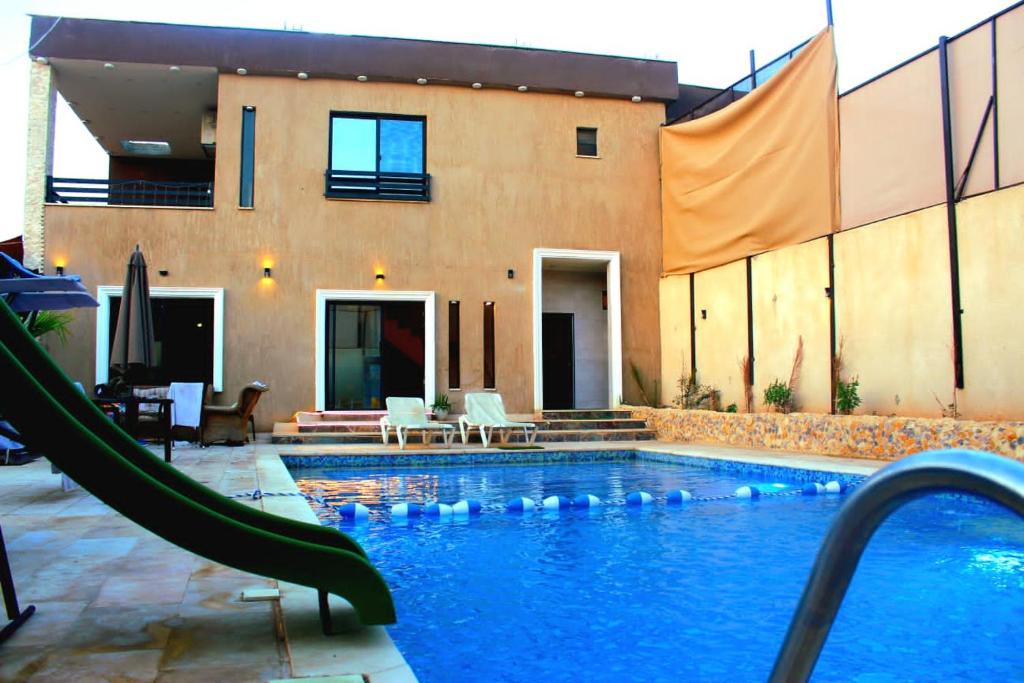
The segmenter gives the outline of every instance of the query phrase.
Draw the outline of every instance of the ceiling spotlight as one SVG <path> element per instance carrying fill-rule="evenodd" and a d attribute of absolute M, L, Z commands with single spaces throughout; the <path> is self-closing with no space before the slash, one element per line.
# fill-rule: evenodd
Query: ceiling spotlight
<path fill-rule="evenodd" d="M 45 65 L 49 63 L 47 58 L 43 56 L 37 56 L 35 60 L 37 63 Z"/>
<path fill-rule="evenodd" d="M 576 96 L 574 97 L 580 98 L 584 97 L 585 93 L 582 91 L 575 91 L 574 95 Z"/>
<path fill-rule="evenodd" d="M 518 92 L 526 92 L 528 91 L 528 87 L 524 85 L 522 85 L 517 87 Z"/>
<path fill-rule="evenodd" d="M 173 65 L 169 67 L 169 71 L 176 73 L 180 72 L 181 70 L 180 66 L 174 65 Z"/>
<path fill-rule="evenodd" d="M 639 103 L 643 100 L 640 96 L 636 95 L 631 98 L 632 103 Z"/>
<path fill-rule="evenodd" d="M 358 75 L 356 78 L 357 81 L 362 82 L 366 82 L 368 79 L 368 77 L 364 75 Z"/>
<path fill-rule="evenodd" d="M 470 86 L 474 89 L 480 89 L 484 86 L 479 82 L 475 82 Z"/>
<path fill-rule="evenodd" d="M 246 68 L 243 67 L 239 67 L 241 68 L 236 69 L 236 73 L 241 76 L 245 76 L 248 72 Z"/>
<path fill-rule="evenodd" d="M 416 79 L 416 83 L 420 85 L 426 85 L 428 81 L 427 80 L 426 78 L 421 77 Z"/>
<path fill-rule="evenodd" d="M 107 70 L 111 70 L 115 69 L 115 65 L 112 63 L 106 62 L 108 63 L 104 63 L 103 68 Z"/>
<path fill-rule="evenodd" d="M 308 73 L 304 72 L 298 72 L 297 77 L 301 80 L 307 80 L 309 77 Z"/>

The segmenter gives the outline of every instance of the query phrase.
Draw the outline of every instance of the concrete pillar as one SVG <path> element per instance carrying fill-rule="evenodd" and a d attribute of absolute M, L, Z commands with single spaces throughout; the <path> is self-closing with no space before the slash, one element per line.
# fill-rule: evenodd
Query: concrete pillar
<path fill-rule="evenodd" d="M 30 65 L 26 171 L 23 238 L 25 267 L 42 270 L 45 265 L 45 224 L 46 177 L 52 173 L 56 93 L 52 80 L 52 69 L 50 65 L 33 61 Z"/>

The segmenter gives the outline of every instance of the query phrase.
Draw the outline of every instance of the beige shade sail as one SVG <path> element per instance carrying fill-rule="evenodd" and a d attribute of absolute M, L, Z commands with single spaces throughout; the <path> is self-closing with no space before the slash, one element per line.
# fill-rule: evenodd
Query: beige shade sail
<path fill-rule="evenodd" d="M 682 274 L 704 270 L 756 254 L 809 240 L 839 229 L 838 155 L 839 151 L 835 55 L 831 28 L 826 28 L 777 74 L 741 100 L 704 118 L 663 128 L 660 135 L 662 179 L 663 229 L 663 265 L 665 274 Z"/>

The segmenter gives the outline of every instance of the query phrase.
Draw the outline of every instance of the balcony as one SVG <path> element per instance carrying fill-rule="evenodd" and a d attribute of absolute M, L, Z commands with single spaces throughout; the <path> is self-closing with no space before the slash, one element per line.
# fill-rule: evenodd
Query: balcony
<path fill-rule="evenodd" d="M 361 171 L 326 170 L 325 175 L 325 197 L 330 198 L 389 200 L 430 202 L 430 175 L 422 173 L 383 172 Z"/>
<path fill-rule="evenodd" d="M 111 180 L 101 179 L 58 178 L 47 176 L 46 199 L 47 203 L 119 206 L 140 206 L 208 208 L 213 206 L 213 181 L 183 181 L 120 179 Z"/>

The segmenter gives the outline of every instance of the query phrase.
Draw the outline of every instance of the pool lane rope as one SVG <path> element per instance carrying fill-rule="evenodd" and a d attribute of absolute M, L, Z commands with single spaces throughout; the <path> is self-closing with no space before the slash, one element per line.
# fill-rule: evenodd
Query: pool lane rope
<path fill-rule="evenodd" d="M 743 485 L 731 493 L 712 496 L 696 496 L 686 489 L 669 490 L 662 498 L 645 491 L 631 492 L 622 500 L 603 501 L 594 494 L 582 494 L 572 498 L 561 495 L 546 496 L 539 505 L 527 496 L 512 498 L 503 505 L 488 505 L 487 512 L 501 511 L 516 515 L 527 515 L 538 511 L 557 512 L 568 510 L 597 510 L 606 505 L 623 505 L 632 508 L 647 508 L 661 501 L 675 508 L 684 504 L 737 500 L 758 500 L 762 498 L 775 498 L 845 493 L 856 486 L 857 482 L 846 483 L 835 480 L 826 483 L 810 482 L 797 486 L 778 484 Z M 402 502 L 389 507 L 392 521 L 403 522 L 413 519 L 425 518 L 441 521 L 479 516 L 485 509 L 481 502 L 473 499 L 464 499 L 450 505 L 434 501 L 430 503 Z M 342 520 L 363 523 L 369 521 L 370 509 L 359 503 L 336 504 L 325 501 L 323 497 L 296 492 L 286 493 L 270 493 L 257 490 L 229 496 L 257 499 L 266 496 L 300 496 L 317 503 L 340 516 Z"/>

